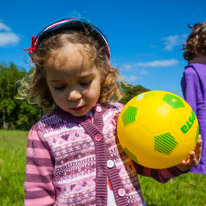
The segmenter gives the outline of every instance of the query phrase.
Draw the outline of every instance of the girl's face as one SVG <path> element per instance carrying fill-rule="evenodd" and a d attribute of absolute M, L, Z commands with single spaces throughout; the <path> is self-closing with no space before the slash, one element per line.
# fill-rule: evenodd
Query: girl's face
<path fill-rule="evenodd" d="M 99 71 L 95 64 L 86 57 L 82 55 L 79 51 L 84 47 L 80 45 L 69 44 L 57 50 L 48 58 L 48 60 L 45 65 L 46 78 L 48 86 L 54 101 L 61 109 L 69 113 L 74 116 L 78 117 L 86 115 L 98 101 L 100 95 L 101 83 L 101 76 Z M 82 50 L 84 53 L 86 52 Z"/>

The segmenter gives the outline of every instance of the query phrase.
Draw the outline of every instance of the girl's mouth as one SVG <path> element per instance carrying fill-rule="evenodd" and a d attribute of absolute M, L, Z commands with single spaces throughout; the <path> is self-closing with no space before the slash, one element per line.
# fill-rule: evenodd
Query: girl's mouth
<path fill-rule="evenodd" d="M 70 109 L 76 112 L 81 112 L 85 106 L 79 106 L 77 107 L 72 108 Z"/>

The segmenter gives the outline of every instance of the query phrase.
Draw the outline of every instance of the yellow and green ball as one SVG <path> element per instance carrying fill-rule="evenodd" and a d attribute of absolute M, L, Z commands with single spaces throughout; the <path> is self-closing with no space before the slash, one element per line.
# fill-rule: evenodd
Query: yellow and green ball
<path fill-rule="evenodd" d="M 187 102 L 175 94 L 163 91 L 149 91 L 134 97 L 125 105 L 119 116 L 117 124 L 117 134 L 121 145 L 125 152 L 136 162 L 146 167 L 158 169 L 168 168 L 178 164 L 183 160 L 187 158 L 190 151 L 194 150 L 199 134 L 199 127 L 197 118 L 194 112 Z"/>

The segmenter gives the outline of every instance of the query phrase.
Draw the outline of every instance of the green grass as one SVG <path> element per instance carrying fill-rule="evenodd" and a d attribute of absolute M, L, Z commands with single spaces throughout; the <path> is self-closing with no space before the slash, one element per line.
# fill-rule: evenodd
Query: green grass
<path fill-rule="evenodd" d="M 23 206 L 24 198 L 24 181 L 25 175 L 26 153 L 26 141 L 28 132 L 18 131 L 10 131 L 0 130 L 0 206 Z M 143 194 L 148 206 L 206 206 L 206 175 L 201 175 L 189 173 L 172 179 L 166 184 L 162 184 L 150 178 L 139 176 L 140 181 Z"/>
<path fill-rule="evenodd" d="M 25 175 L 26 155 L 26 139 L 29 132 L 17 131 L 16 130 L 12 131 L 0 130 L 0 206 L 23 206 L 24 194 L 24 185 L 23 187 Z"/>
<path fill-rule="evenodd" d="M 172 179 L 170 179 L 170 181 L 165 184 L 160 183 L 150 178 L 139 176 L 139 177 L 144 198 L 146 201 L 148 206 L 205 206 L 206 204 L 206 175 L 201 175 L 189 173 L 182 175 Z"/>

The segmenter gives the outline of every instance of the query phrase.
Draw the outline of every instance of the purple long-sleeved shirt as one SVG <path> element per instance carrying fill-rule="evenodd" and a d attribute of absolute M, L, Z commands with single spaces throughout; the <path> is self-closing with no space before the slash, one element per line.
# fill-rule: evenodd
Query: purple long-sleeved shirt
<path fill-rule="evenodd" d="M 185 99 L 190 105 L 196 114 L 199 124 L 200 133 L 202 137 L 203 142 L 202 147 L 201 159 L 198 165 L 192 168 L 191 171 L 193 173 L 202 174 L 206 174 L 206 65 L 202 64 L 194 63 L 195 64 L 190 64 L 186 66 L 184 71 L 181 83 L 182 89 L 183 94 Z"/>

